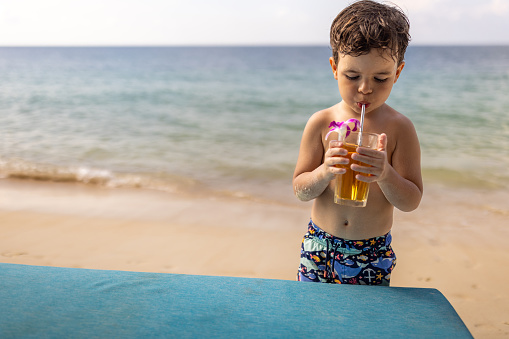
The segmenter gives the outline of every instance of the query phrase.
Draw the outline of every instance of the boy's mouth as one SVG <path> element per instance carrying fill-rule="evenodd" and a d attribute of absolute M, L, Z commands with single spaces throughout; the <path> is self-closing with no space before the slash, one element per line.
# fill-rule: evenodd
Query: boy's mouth
<path fill-rule="evenodd" d="M 366 102 L 358 102 L 357 105 L 361 110 L 362 108 L 362 106 L 365 105 L 366 110 L 370 105 L 370 103 Z"/>

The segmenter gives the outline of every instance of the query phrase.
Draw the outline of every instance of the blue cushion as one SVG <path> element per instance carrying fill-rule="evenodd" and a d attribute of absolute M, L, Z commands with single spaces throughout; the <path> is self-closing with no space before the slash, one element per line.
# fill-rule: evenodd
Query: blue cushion
<path fill-rule="evenodd" d="M 0 264 L 0 337 L 67 338 L 100 338 L 121 337 L 126 338 L 167 337 L 306 337 L 424 337 L 471 338 L 469 331 L 445 297 L 435 289 L 339 285 L 335 285 L 279 280 L 115 271 L 6 264 Z"/>

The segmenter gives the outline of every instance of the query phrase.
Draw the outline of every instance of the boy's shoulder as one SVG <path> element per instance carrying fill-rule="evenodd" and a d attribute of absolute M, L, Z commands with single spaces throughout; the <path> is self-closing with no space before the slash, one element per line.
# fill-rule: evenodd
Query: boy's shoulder
<path fill-rule="evenodd" d="M 313 115 L 312 114 L 308 121 L 308 126 L 314 128 L 323 128 L 323 126 L 328 127 L 330 123 L 334 120 L 336 113 L 335 113 L 337 110 L 336 105 L 316 112 Z"/>
<path fill-rule="evenodd" d="M 334 118 L 337 116 L 337 110 L 336 105 L 331 107 L 320 110 L 311 115 L 307 122 L 306 126 L 304 130 L 304 135 L 308 137 L 312 138 L 317 142 L 323 143 L 326 135 L 329 130 L 329 126 L 332 121 L 339 120 Z"/>
<path fill-rule="evenodd" d="M 384 133 L 388 135 L 388 149 L 394 149 L 396 144 L 413 144 L 416 139 L 416 132 L 415 127 L 410 119 L 405 115 L 387 105 L 384 114 L 379 118 L 383 121 L 378 121 L 376 131 L 378 133 Z"/>
<path fill-rule="evenodd" d="M 407 116 L 391 107 L 385 103 L 384 112 L 378 118 L 384 122 L 383 126 L 384 125 L 388 125 L 393 126 L 396 128 L 407 127 L 412 126 L 413 128 L 413 124 Z"/>

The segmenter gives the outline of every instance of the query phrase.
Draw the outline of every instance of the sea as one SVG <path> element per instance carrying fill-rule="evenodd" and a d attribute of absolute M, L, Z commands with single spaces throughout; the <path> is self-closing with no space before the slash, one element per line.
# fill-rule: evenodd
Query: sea
<path fill-rule="evenodd" d="M 292 192 L 291 182 L 303 129 L 310 115 L 341 100 L 329 63 L 331 49 L 327 46 L 263 46 L 246 47 L 209 46 L 205 47 L 0 47 L 0 178 L 79 183 L 107 188 L 126 188 L 203 193 L 211 196 L 224 194 L 240 197 L 284 198 Z M 387 103 L 410 118 L 415 125 L 421 145 L 424 182 L 476 189 L 508 189 L 509 183 L 509 46 L 409 46 L 405 57 L 406 65 Z"/>

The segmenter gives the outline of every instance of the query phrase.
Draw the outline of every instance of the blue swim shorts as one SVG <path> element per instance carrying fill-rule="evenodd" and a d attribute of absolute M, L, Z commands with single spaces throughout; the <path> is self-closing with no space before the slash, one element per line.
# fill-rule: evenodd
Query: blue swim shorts
<path fill-rule="evenodd" d="M 297 280 L 302 281 L 347 284 L 374 285 L 389 285 L 391 273 L 396 264 L 396 257 L 390 244 L 392 239 L 390 232 L 383 236 L 362 240 L 348 240 L 336 237 L 322 230 L 311 221 L 308 226 L 308 231 L 303 238 L 301 250 L 301 257 Z"/>

